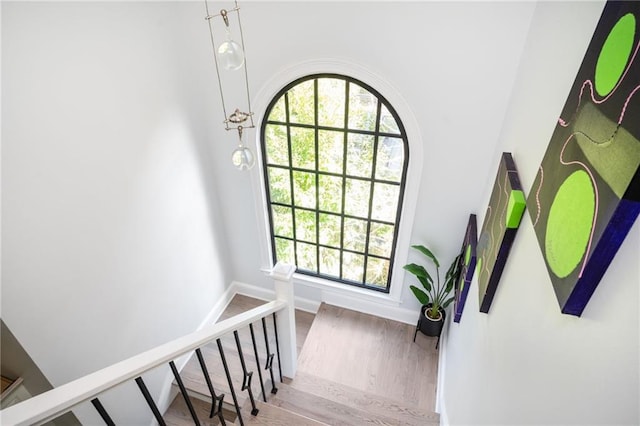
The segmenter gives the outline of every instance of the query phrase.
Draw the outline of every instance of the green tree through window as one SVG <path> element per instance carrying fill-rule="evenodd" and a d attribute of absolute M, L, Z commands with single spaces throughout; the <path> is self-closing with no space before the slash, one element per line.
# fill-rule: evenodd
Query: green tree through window
<path fill-rule="evenodd" d="M 261 128 L 261 135 L 273 259 L 297 265 L 298 272 L 388 293 L 409 156 L 405 130 L 395 111 L 381 95 L 368 85 L 349 77 L 333 74 L 317 74 L 296 80 L 279 92 L 268 106 Z"/>

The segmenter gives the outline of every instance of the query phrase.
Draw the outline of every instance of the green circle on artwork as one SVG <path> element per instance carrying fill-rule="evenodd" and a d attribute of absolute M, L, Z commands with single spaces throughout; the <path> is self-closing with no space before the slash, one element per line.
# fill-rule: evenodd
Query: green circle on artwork
<path fill-rule="evenodd" d="M 469 245 L 466 246 L 465 254 L 464 265 L 467 266 L 468 266 L 471 258 L 471 246 Z"/>
<path fill-rule="evenodd" d="M 571 174 L 560 186 L 551 205 L 547 223 L 545 239 L 545 252 L 547 263 L 554 274 L 560 278 L 566 277 L 573 272 L 585 254 L 591 233 L 595 211 L 595 193 L 590 176 L 582 169 Z"/>
<path fill-rule="evenodd" d="M 636 22 L 635 17 L 632 13 L 628 13 L 619 19 L 612 29 L 603 45 L 597 60 L 595 71 L 595 89 L 600 96 L 607 96 L 617 85 L 625 70 L 632 51 L 635 36 Z"/>

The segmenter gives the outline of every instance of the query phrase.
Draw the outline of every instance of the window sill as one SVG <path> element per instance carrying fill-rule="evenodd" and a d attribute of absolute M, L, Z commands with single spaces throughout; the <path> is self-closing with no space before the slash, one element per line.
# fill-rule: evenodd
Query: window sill
<path fill-rule="evenodd" d="M 343 284 L 329 280 L 298 273 L 294 273 L 292 279 L 294 285 L 301 285 L 319 289 L 325 292 L 331 293 L 338 296 L 342 296 L 355 299 L 382 304 L 389 306 L 397 307 L 401 305 L 401 299 L 393 296 L 391 293 L 384 293 L 359 287 Z M 266 274 L 270 274 L 272 270 L 266 269 L 261 270 Z"/>

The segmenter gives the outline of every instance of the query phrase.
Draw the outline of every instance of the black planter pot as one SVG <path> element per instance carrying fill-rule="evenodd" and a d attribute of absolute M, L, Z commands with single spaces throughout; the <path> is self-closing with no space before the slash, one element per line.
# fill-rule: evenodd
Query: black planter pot
<path fill-rule="evenodd" d="M 443 309 L 438 309 L 441 314 L 440 319 L 436 320 L 432 319 L 425 315 L 426 310 L 432 306 L 430 305 L 423 305 L 421 309 L 420 317 L 418 322 L 418 326 L 423 334 L 434 337 L 439 337 L 441 333 L 443 327 L 446 314 Z"/>
<path fill-rule="evenodd" d="M 428 336 L 434 337 L 438 337 L 438 341 L 436 345 L 436 350 L 439 344 L 439 340 L 444 324 L 446 317 L 446 312 L 440 308 L 439 311 L 441 314 L 441 318 L 438 320 L 434 320 L 426 316 L 425 311 L 432 306 L 430 304 L 422 306 L 414 335 L 414 343 L 416 338 L 417 332 L 419 330 L 424 334 Z"/>

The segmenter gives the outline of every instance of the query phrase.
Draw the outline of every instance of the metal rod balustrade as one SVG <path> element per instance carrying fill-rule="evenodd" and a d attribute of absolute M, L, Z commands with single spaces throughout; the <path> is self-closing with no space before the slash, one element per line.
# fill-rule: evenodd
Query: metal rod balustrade
<path fill-rule="evenodd" d="M 208 387 L 212 397 L 212 405 L 210 418 L 217 414 L 222 426 L 226 426 L 222 408 L 224 394 L 216 396 L 201 350 L 197 348 L 195 352 Z M 243 374 L 242 391 L 247 390 L 252 406 L 251 414 L 255 416 L 260 412 L 256 405 L 251 386 L 253 372 L 247 370 L 243 352 L 239 338 L 238 330 L 233 331 Z M 169 364 L 177 384 L 193 420 L 196 426 L 200 426 L 200 422 L 174 361 L 170 361 Z M 166 425 L 142 378 L 138 376 L 135 380 L 159 424 Z M 237 414 L 241 425 L 244 424 L 226 360 L 220 339 L 217 340 L 220 355 L 229 384 Z M 265 317 L 261 317 L 263 327 L 268 360 L 265 369 L 270 369 L 272 384 L 272 394 L 277 392 L 274 382 L 272 366 L 274 355 L 269 353 L 269 344 Z M 252 322 L 249 326 L 264 402 L 267 402 L 262 375 L 260 371 L 260 363 Z M 91 402 L 108 426 L 116 426 L 98 399 L 94 398 Z M 274 314 L 274 334 L 278 348 L 278 339 L 275 312 Z M 282 376 L 280 371 L 280 379 L 282 382 Z"/>
<path fill-rule="evenodd" d="M 175 379 L 179 387 L 181 393 L 183 397 L 196 426 L 200 426 L 200 422 L 193 406 L 187 392 L 177 368 L 176 367 L 174 361 L 170 361 L 170 366 Z"/>
<path fill-rule="evenodd" d="M 282 369 L 282 364 L 280 356 L 280 351 L 278 335 L 276 316 L 275 312 L 273 312 L 272 316 L 273 320 L 274 330 L 276 345 L 276 352 L 278 360 L 278 364 L 280 381 L 281 383 L 283 382 Z"/>
<path fill-rule="evenodd" d="M 210 418 L 218 416 L 221 425 L 227 426 L 223 415 L 223 408 L 224 394 L 216 395 L 200 348 L 196 348 L 195 352 L 197 357 L 212 398 L 212 404 Z M 243 373 L 242 391 L 247 390 L 252 406 L 251 414 L 255 416 L 259 411 L 256 406 L 251 386 L 253 372 L 247 370 L 243 352 L 239 338 L 238 329 L 233 332 Z M 199 426 L 200 422 L 174 361 L 172 359 L 169 363 L 173 375 L 195 424 Z M 244 425 L 239 404 L 236 396 L 228 366 L 220 338 L 217 338 L 217 344 L 236 410 L 240 425 Z M 273 371 L 273 361 L 275 354 L 270 352 L 269 340 L 266 322 L 266 317 L 262 316 L 261 320 L 263 327 L 267 359 L 265 367 L 270 373 L 272 384 L 271 394 L 277 393 Z M 166 425 L 161 415 L 142 378 L 138 376 L 135 380 L 154 416 L 160 426 Z M 260 379 L 260 383 L 264 401 L 266 401 L 263 378 L 260 369 L 260 363 L 253 324 L 248 323 Z M 116 426 L 113 421 L 102 405 L 98 398 L 93 398 L 91 402 L 107 426 Z M 272 313 L 278 360 L 280 364 L 279 343 L 275 312 Z M 282 373 L 280 369 L 280 379 L 282 382 Z"/>
<path fill-rule="evenodd" d="M 135 380 L 149 406 L 155 417 L 157 421 L 160 426 L 167 426 L 159 410 L 149 392 L 142 378 L 138 376 Z"/>
<path fill-rule="evenodd" d="M 272 386 L 271 393 L 276 394 L 278 390 L 276 386 L 273 371 L 273 361 L 275 354 L 271 353 L 269 343 L 267 331 L 267 327 L 265 317 L 261 318 L 263 328 L 265 343 L 267 357 L 265 366 L 265 370 L 269 370 Z"/>
<path fill-rule="evenodd" d="M 242 417 L 240 408 L 234 388 L 232 380 L 226 360 L 221 342 L 219 338 L 217 340 L 217 344 L 223 365 L 227 379 L 234 404 L 240 425 L 240 426 L 244 426 L 244 422 Z"/>
<path fill-rule="evenodd" d="M 254 329 L 253 324 L 249 324 L 250 332 L 253 346 L 257 369 L 259 377 L 261 389 L 263 400 L 265 403 L 267 402 L 263 378 L 261 371 L 259 357 L 255 337 Z"/>
<path fill-rule="evenodd" d="M 295 343 L 295 322 L 293 316 L 293 306 L 294 300 L 292 278 L 295 266 L 278 263 L 269 274 L 275 280 L 276 299 L 232 317 L 141 353 L 40 394 L 7 408 L 0 410 L 0 416 L 3 425 L 26 426 L 48 422 L 86 402 L 91 402 L 104 421 L 109 426 L 115 424 L 98 399 L 99 395 L 130 380 L 135 380 L 156 417 L 158 424 L 166 424 L 159 416 L 158 409 L 141 377 L 146 372 L 177 359 L 216 340 L 221 350 L 220 337 L 234 330 L 238 330 L 260 319 L 266 334 L 265 317 L 276 312 L 283 311 L 278 317 L 283 334 L 279 340 L 276 335 L 276 343 L 280 367 L 280 376 L 284 370 L 288 376 L 293 377 L 296 368 Z M 224 395 L 216 396 L 212 389 L 213 400 L 218 401 L 217 408 L 212 406 L 212 417 L 219 413 L 222 425 L 222 403 Z M 272 369 L 273 357 L 268 346 L 267 337 L 267 364 L 266 369 L 270 369 L 273 387 L 272 393 L 276 392 Z M 285 356 L 280 360 L 280 342 Z M 226 371 L 228 380 L 231 375 Z M 239 407 L 235 399 L 237 412 Z M 163 405 L 169 401 L 161 401 Z"/>
<path fill-rule="evenodd" d="M 223 416 L 223 410 L 222 410 L 224 398 L 224 393 L 217 396 L 212 384 L 205 361 L 200 348 L 195 351 L 208 388 L 212 398 L 212 404 L 210 413 L 209 418 L 212 418 L 217 415 L 220 421 L 222 426 L 226 426 L 225 420 Z"/>
<path fill-rule="evenodd" d="M 103 420 L 107 426 L 115 426 L 115 424 L 109 415 L 106 411 L 101 403 L 98 398 L 93 398 L 91 402 L 100 415 Z"/>
<path fill-rule="evenodd" d="M 252 407 L 251 415 L 256 416 L 259 411 L 256 406 L 251 385 L 253 373 L 252 371 L 249 372 L 246 367 L 245 361 L 239 338 L 238 332 L 236 329 L 234 332 L 234 336 L 243 372 L 243 380 L 242 391 L 247 390 L 250 400 Z"/>

